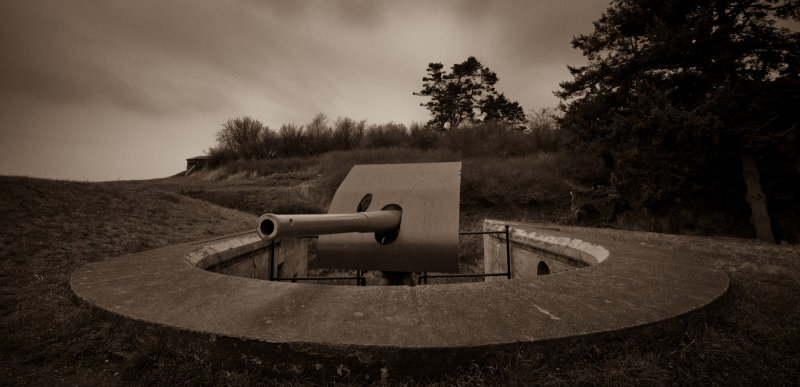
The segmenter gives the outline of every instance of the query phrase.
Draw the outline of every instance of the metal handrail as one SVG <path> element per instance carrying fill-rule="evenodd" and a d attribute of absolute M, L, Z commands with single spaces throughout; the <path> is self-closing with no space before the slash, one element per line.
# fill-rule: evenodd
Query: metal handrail
<path fill-rule="evenodd" d="M 506 276 L 508 280 L 512 278 L 512 269 L 510 259 L 510 230 L 509 225 L 505 225 L 505 231 L 493 231 L 471 232 L 459 232 L 460 235 L 470 235 L 493 234 L 504 234 L 506 243 L 506 257 L 507 269 L 505 272 L 497 273 L 485 273 L 481 274 L 477 273 L 473 274 L 447 274 L 431 275 L 424 273 L 418 277 L 418 284 L 421 284 L 423 280 L 426 285 L 429 278 L 458 278 L 479 277 Z"/>
<path fill-rule="evenodd" d="M 420 285 L 424 279 L 426 285 L 429 278 L 459 278 L 480 277 L 505 276 L 510 280 L 512 276 L 510 257 L 510 236 L 509 225 L 505 225 L 505 231 L 473 231 L 459 232 L 459 235 L 475 235 L 504 234 L 506 243 L 506 254 L 507 270 L 501 273 L 465 274 L 444 274 L 430 275 L 426 272 L 419 276 L 417 282 Z M 362 274 L 362 270 L 356 270 L 356 277 L 276 277 L 274 271 L 275 243 L 274 239 L 270 245 L 270 260 L 269 281 L 293 281 L 328 280 L 357 280 L 357 286 L 366 286 L 366 277 Z"/>

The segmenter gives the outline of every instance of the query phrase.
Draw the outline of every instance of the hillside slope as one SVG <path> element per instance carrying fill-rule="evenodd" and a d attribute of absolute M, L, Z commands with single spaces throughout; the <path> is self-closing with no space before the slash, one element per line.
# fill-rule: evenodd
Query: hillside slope
<path fill-rule="evenodd" d="M 0 325 L 1 379 L 13 384 L 32 380 L 41 385 L 58 384 L 88 385 L 105 384 L 118 378 L 113 376 L 120 368 L 120 364 L 107 361 L 131 350 L 130 337 L 124 337 L 85 308 L 73 305 L 67 279 L 74 269 L 88 262 L 170 244 L 228 234 L 252 228 L 257 218 L 253 216 L 168 192 L 150 188 L 140 183 L 81 183 L 0 176 Z"/>

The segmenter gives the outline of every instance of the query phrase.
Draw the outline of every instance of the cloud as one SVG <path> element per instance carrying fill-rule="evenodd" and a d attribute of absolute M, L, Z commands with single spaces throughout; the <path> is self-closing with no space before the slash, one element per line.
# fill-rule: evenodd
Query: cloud
<path fill-rule="evenodd" d="M 473 55 L 500 75 L 499 90 L 528 108 L 556 105 L 552 92 L 560 81 L 568 79 L 566 64 L 579 64 L 582 58 L 568 43 L 573 35 L 591 30 L 591 23 L 608 4 L 586 0 L 565 2 L 456 0 L 450 1 L 293 1 L 289 0 L 224 2 L 187 0 L 94 2 L 63 0 L 59 1 L 0 1 L 0 13 L 5 16 L 0 32 L 0 136 L 16 141 L 15 158 L 79 143 L 82 149 L 110 147 L 90 154 L 137 155 L 132 149 L 162 137 L 170 142 L 176 159 L 192 156 L 213 145 L 213 134 L 226 119 L 249 114 L 276 129 L 283 123 L 308 123 L 316 113 L 380 122 L 426 121 L 429 113 L 419 105 L 425 99 L 411 94 L 420 89 L 428 62 L 441 62 L 448 67 Z M 48 168 L 60 168 L 70 156 L 64 156 Z M 162 154 L 146 157 L 150 160 L 167 159 Z M 4 140 L 0 152 L 13 145 Z M 49 146 L 34 145 L 54 139 Z M 164 164 L 159 171 L 174 169 Z M 104 138 L 95 145 L 90 139 Z"/>
<path fill-rule="evenodd" d="M 245 2 L 236 4 L 213 2 L 175 1 L 167 2 L 55 2 L 44 7 L 36 3 L 4 3 L 4 14 L 16 15 L 3 24 L 2 51 L 16 53 L 3 59 L 2 81 L 7 92 L 57 104 L 106 103 L 147 114 L 167 114 L 236 105 L 238 96 L 260 90 L 262 97 L 278 104 L 298 103 L 330 107 L 341 88 L 368 87 L 377 83 L 392 83 L 392 72 L 407 74 L 414 70 L 420 78 L 428 61 L 456 62 L 475 54 L 505 79 L 551 66 L 554 61 L 566 67 L 565 59 L 578 57 L 563 54 L 569 42 L 566 31 L 575 28 L 569 19 L 598 11 L 597 2 L 568 3 L 518 1 L 394 2 L 370 1 L 314 2 Z M 408 85 L 410 93 L 419 85 Z"/>
<path fill-rule="evenodd" d="M 270 35 L 252 27 L 257 21 L 226 9 L 212 9 L 171 2 L 164 3 L 130 2 L 97 3 L 65 2 L 49 3 L 47 8 L 19 2 L 3 4 L 5 14 L 15 15 L 2 25 L 2 39 L 0 49 L 13 55 L 3 56 L 2 62 L 4 70 L 0 75 L 4 93 L 20 95 L 44 102 L 75 105 L 105 103 L 148 114 L 160 114 L 184 110 L 202 109 L 225 104 L 227 99 L 224 86 L 242 79 L 259 77 L 259 63 L 270 62 L 250 46 L 264 43 Z"/>

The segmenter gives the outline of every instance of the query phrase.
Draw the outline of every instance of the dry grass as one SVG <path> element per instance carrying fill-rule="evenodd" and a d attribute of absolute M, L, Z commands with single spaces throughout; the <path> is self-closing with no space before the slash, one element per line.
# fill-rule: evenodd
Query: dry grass
<path fill-rule="evenodd" d="M 338 187 L 353 166 L 359 164 L 408 163 L 461 161 L 461 156 L 448 150 L 423 150 L 407 148 L 386 148 L 330 152 L 323 155 L 305 159 L 295 168 L 283 163 L 273 169 L 263 167 L 277 161 L 240 162 L 188 178 L 168 179 L 158 183 L 162 187 L 170 187 L 173 191 L 257 215 L 269 212 L 300 213 L 324 212 Z M 499 217 L 511 220 L 531 220 L 551 222 L 574 221 L 573 197 L 587 197 L 593 195 L 594 187 L 608 179 L 608 172 L 594 156 L 557 152 L 505 158 L 494 158 L 463 159 L 461 191 L 462 230 L 471 229 L 470 225 L 486 217 Z"/>
<path fill-rule="evenodd" d="M 251 228 L 255 221 L 253 216 L 211 205 L 207 203 L 132 183 L 81 183 L 9 177 L 0 177 L 0 290 L 0 328 L 2 335 L 0 342 L 0 379 L 12 384 L 30 382 L 41 385 L 59 384 L 90 385 L 121 381 L 119 373 L 127 367 L 126 354 L 136 352 L 136 337 L 127 337 L 114 326 L 92 314 L 88 309 L 73 304 L 68 286 L 69 275 L 82 264 L 114 256 L 181 242 L 208 238 Z"/>

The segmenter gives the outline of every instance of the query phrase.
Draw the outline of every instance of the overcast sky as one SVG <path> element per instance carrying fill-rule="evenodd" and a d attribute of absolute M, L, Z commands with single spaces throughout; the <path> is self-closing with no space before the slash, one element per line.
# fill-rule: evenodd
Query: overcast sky
<path fill-rule="evenodd" d="M 428 121 L 428 111 L 418 105 L 426 99 L 411 94 L 420 90 L 428 62 L 441 62 L 448 68 L 472 55 L 500 76 L 497 89 L 529 110 L 558 105 L 552 93 L 569 76 L 566 66 L 585 63 L 579 51 L 571 47 L 572 36 L 592 31 L 592 24 L 609 4 L 606 0 L 432 1 L 16 1 L 0 0 L 0 140 L 0 174 L 90 181 L 165 177 L 183 169 L 187 158 L 202 154 L 215 143 L 215 133 L 228 118 L 250 115 L 276 130 L 282 123 L 307 124 L 317 113 L 378 123 L 393 121 L 406 124 Z"/>

